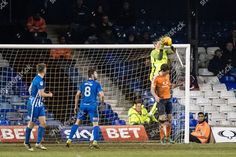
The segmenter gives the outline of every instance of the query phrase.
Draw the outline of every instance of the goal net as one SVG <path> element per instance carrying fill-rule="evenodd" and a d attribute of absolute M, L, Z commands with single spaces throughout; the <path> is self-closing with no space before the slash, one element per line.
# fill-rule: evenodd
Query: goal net
<path fill-rule="evenodd" d="M 79 86 L 81 82 L 87 79 L 87 75 L 88 69 L 92 67 L 96 69 L 98 73 L 98 80 L 103 87 L 105 95 L 105 106 L 99 105 L 99 114 L 100 118 L 99 123 L 101 126 L 122 125 L 129 125 L 128 118 L 128 111 L 137 97 L 141 97 L 145 107 L 149 110 L 154 103 L 154 100 L 150 93 L 150 84 L 149 77 L 151 69 L 150 58 L 150 53 L 154 45 L 0 45 L 0 52 L 0 111 L 1 125 L 10 126 L 27 125 L 27 100 L 29 96 L 28 89 L 32 80 L 36 74 L 36 65 L 44 62 L 47 66 L 47 73 L 44 79 L 46 83 L 46 92 L 51 91 L 54 97 L 45 99 L 45 103 L 48 128 L 46 132 L 45 141 L 58 142 L 62 141 L 61 136 L 61 130 L 65 127 L 69 127 L 75 122 L 76 116 L 73 111 L 74 107 L 74 98 Z M 187 43 L 183 45 L 174 45 L 177 49 L 177 53 L 169 56 L 171 68 L 171 82 L 174 83 L 184 82 L 184 88 L 179 88 L 173 89 L 173 108 L 172 139 L 179 143 L 188 143 L 189 127 L 189 103 L 190 47 Z M 159 129 L 158 124 L 144 124 L 149 140 L 159 140 Z M 88 118 L 83 123 L 84 126 L 91 126 Z M 175 99 L 175 95 L 182 94 L 182 95 Z M 158 116 L 158 111 L 155 116 Z"/>

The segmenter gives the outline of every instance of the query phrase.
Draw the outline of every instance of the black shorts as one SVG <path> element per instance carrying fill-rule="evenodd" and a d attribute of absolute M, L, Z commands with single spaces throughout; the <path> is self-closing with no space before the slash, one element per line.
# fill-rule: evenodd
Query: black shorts
<path fill-rule="evenodd" d="M 172 106 L 171 99 L 160 99 L 160 100 L 157 106 L 158 106 L 158 113 L 159 115 L 172 114 Z"/>

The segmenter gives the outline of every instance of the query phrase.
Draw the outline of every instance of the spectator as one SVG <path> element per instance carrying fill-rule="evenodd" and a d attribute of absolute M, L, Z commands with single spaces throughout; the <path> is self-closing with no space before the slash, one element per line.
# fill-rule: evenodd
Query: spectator
<path fill-rule="evenodd" d="M 190 135 L 190 140 L 191 142 L 202 143 L 207 143 L 209 142 L 211 130 L 209 124 L 206 122 L 205 117 L 203 112 L 199 112 L 198 115 L 198 123 L 195 129 L 195 131 L 193 131 Z"/>
<path fill-rule="evenodd" d="M 120 13 L 119 21 L 118 23 L 123 26 L 130 26 L 134 24 L 135 22 L 135 12 L 133 10 L 132 8 L 131 10 L 130 3 L 126 1 L 123 4 L 122 9 Z"/>
<path fill-rule="evenodd" d="M 140 99 L 139 99 L 135 101 L 134 106 L 130 108 L 128 112 L 129 120 L 129 124 L 132 125 L 137 125 L 148 124 L 152 122 L 157 122 L 157 120 L 154 115 L 157 110 L 155 106 L 153 107 L 149 113 L 148 112 L 147 110 L 142 103 Z"/>
<path fill-rule="evenodd" d="M 27 30 L 31 33 L 33 33 L 35 37 L 39 35 L 45 37 L 47 36 L 46 29 L 46 24 L 45 19 L 41 17 L 39 13 L 36 13 L 36 14 L 28 18 L 27 23 Z"/>
<path fill-rule="evenodd" d="M 148 32 L 144 32 L 141 38 L 141 39 L 140 43 L 143 44 L 150 44 L 152 42 L 150 38 L 150 36 Z"/>
<path fill-rule="evenodd" d="M 76 0 L 75 8 L 73 10 L 72 17 L 73 15 L 72 20 L 72 22 L 76 24 L 85 25 L 89 25 L 90 20 L 91 16 L 91 13 L 90 15 L 89 10 L 87 6 L 85 4 L 84 6 L 84 1 L 82 0 Z"/>
<path fill-rule="evenodd" d="M 102 32 L 99 37 L 99 43 L 103 43 L 114 44 L 116 42 L 115 39 L 115 38 L 113 34 L 112 28 L 108 28 L 104 31 L 106 32 Z"/>
<path fill-rule="evenodd" d="M 58 49 L 51 49 L 50 54 L 50 56 L 54 59 L 58 59 L 62 58 L 67 59 L 71 59 L 72 57 L 72 50 L 68 48 L 58 48 L 60 49 L 56 48 Z M 66 44 L 67 42 L 65 36 L 59 36 L 58 39 L 58 43 L 61 44 Z"/>
<path fill-rule="evenodd" d="M 98 25 L 102 20 L 102 18 L 105 14 L 105 13 L 102 5 L 98 5 L 96 9 L 93 13 L 93 20 L 94 18 L 93 22 L 96 22 L 94 23 Z"/>
<path fill-rule="evenodd" d="M 229 38 L 227 42 L 229 42 L 233 44 L 233 49 L 236 49 L 236 30 L 235 28 L 232 32 L 232 34 Z"/>
<path fill-rule="evenodd" d="M 226 67 L 226 64 L 225 64 L 223 59 L 222 56 L 223 51 L 221 49 L 217 49 L 215 52 L 215 54 L 212 60 L 210 60 L 208 67 L 208 69 L 209 71 L 214 73 L 214 75 L 216 75 L 222 70 Z"/>
<path fill-rule="evenodd" d="M 127 44 L 135 44 L 136 43 L 136 39 L 135 35 L 131 33 L 130 35 L 129 33 Z"/>
<path fill-rule="evenodd" d="M 27 27 L 29 32 L 46 32 L 46 24 L 45 20 L 41 17 L 39 13 L 36 14 L 28 18 L 27 23 Z"/>
<path fill-rule="evenodd" d="M 226 65 L 227 64 L 233 64 L 234 67 L 235 65 L 235 61 L 236 61 L 235 59 L 236 53 L 234 49 L 233 48 L 233 43 L 229 42 L 225 44 L 227 45 L 226 46 L 225 49 L 223 53 L 223 56 L 222 57 Z"/>
<path fill-rule="evenodd" d="M 109 21 L 109 17 L 106 15 L 105 14 L 102 18 L 101 22 L 98 24 L 99 31 L 102 33 L 103 33 L 107 30 L 111 29 L 112 25 L 113 24 Z"/>

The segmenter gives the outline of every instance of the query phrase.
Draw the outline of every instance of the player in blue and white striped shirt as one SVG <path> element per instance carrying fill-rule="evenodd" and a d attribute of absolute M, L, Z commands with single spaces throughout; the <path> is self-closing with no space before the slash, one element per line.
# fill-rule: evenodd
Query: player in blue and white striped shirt
<path fill-rule="evenodd" d="M 46 73 L 46 65 L 43 63 L 37 65 L 37 71 L 38 73 L 34 78 L 31 84 L 29 89 L 30 97 L 27 104 L 28 114 L 30 120 L 26 129 L 25 136 L 25 140 L 24 144 L 29 151 L 34 151 L 29 142 L 31 132 L 34 126 L 36 121 L 38 120 L 40 124 L 38 128 L 38 134 L 37 141 L 35 147 L 44 150 L 48 149 L 41 144 L 45 129 L 46 123 L 45 109 L 43 101 L 44 96 L 45 97 L 52 97 L 53 95 L 51 92 L 47 93 L 46 94 L 44 90 L 46 85 L 43 79 Z"/>

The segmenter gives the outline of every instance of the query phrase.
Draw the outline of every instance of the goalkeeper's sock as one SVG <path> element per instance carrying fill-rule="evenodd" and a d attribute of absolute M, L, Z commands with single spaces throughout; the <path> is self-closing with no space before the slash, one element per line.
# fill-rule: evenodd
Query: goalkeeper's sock
<path fill-rule="evenodd" d="M 73 137 L 77 130 L 79 126 L 75 124 L 74 124 L 71 129 L 70 136 L 69 134 L 69 138 L 71 141 Z"/>
<path fill-rule="evenodd" d="M 38 129 L 38 133 L 37 142 L 35 143 L 40 144 L 42 141 L 42 139 L 44 135 L 45 129 L 45 128 L 41 126 L 40 125 Z"/>
<path fill-rule="evenodd" d="M 93 129 L 94 141 L 98 141 L 99 137 L 99 128 L 100 130 L 99 126 L 94 126 Z"/>
<path fill-rule="evenodd" d="M 29 144 L 30 137 L 32 129 L 32 128 L 27 127 L 25 131 L 25 144 Z"/>

